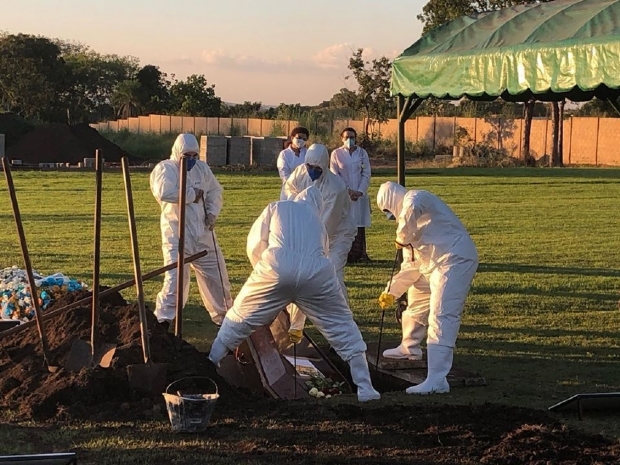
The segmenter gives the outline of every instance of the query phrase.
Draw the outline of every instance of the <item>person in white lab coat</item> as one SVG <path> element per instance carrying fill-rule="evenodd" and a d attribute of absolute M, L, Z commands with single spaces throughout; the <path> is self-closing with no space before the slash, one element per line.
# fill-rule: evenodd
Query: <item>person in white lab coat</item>
<path fill-rule="evenodd" d="M 179 187 L 180 178 L 179 171 L 181 157 L 187 157 L 187 180 L 185 230 L 185 253 L 187 257 L 207 249 L 208 254 L 186 266 L 184 274 L 184 289 L 183 306 L 187 301 L 190 283 L 189 267 L 194 270 L 200 294 L 213 322 L 218 325 L 222 322 L 227 310 L 232 304 L 230 292 L 231 287 L 225 263 L 215 235 L 214 228 L 223 203 L 222 196 L 223 189 L 206 163 L 198 159 L 199 145 L 195 136 L 191 134 L 180 134 L 173 145 L 170 158 L 157 164 L 150 176 L 150 188 L 161 209 L 160 221 L 164 266 L 176 262 L 178 257 Z M 159 322 L 168 326 L 175 316 L 176 310 L 177 269 L 166 271 L 162 290 L 157 294 L 155 314 Z"/>
<path fill-rule="evenodd" d="M 427 191 L 419 190 L 407 191 L 404 187 L 392 182 L 381 184 L 377 198 L 378 207 L 390 218 L 398 220 L 395 243 L 397 248 L 402 248 L 404 259 L 401 270 L 388 285 L 379 298 L 380 307 L 387 310 L 409 286 L 408 307 L 402 316 L 402 342 L 398 347 L 386 350 L 383 354 L 386 358 L 405 359 L 421 359 L 422 353 L 420 345 L 426 334 L 427 352 L 427 377 L 425 381 L 406 390 L 410 394 L 448 393 L 450 389 L 446 378 L 452 366 L 453 355 L 466 298 L 478 266 L 478 254 L 475 246 L 465 227 L 455 214 L 441 199 Z"/>
<path fill-rule="evenodd" d="M 306 148 L 306 144 L 309 137 L 309 132 L 307 128 L 299 126 L 293 129 L 290 134 L 290 145 L 280 152 L 277 161 L 277 169 L 283 185 L 290 175 L 295 169 L 297 166 L 301 165 L 305 162 Z"/>
<path fill-rule="evenodd" d="M 357 134 L 354 128 L 347 127 L 340 133 L 343 145 L 332 152 L 330 160 L 330 168 L 332 172 L 340 177 L 346 184 L 351 202 L 351 210 L 357 226 L 357 234 L 348 255 L 347 263 L 369 262 L 370 260 L 367 254 L 365 229 L 371 225 L 370 202 L 367 194 L 371 178 L 371 168 L 367 151 L 356 144 Z"/>
<path fill-rule="evenodd" d="M 237 347 L 258 328 L 270 324 L 287 305 L 295 303 L 314 324 L 342 359 L 349 363 L 353 381 L 357 387 L 358 400 L 362 402 L 379 399 L 381 395 L 373 388 L 365 355 L 366 345 L 343 295 L 332 263 L 326 256 L 328 240 L 326 232 L 319 215 L 322 207 L 322 195 L 316 187 L 310 186 L 292 200 L 271 202 L 263 211 L 252 227 L 247 239 L 247 253 L 253 267 L 253 271 L 235 300 L 234 304 L 227 314 L 210 351 L 209 358 L 217 366 L 230 350 Z"/>

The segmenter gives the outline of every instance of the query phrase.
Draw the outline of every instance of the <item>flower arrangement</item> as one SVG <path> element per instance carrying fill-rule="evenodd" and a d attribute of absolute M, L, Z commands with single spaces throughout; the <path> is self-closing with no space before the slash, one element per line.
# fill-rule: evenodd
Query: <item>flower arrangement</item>
<path fill-rule="evenodd" d="M 14 266 L 0 270 L 0 318 L 24 321 L 29 321 L 36 315 L 26 272 Z M 33 272 L 38 292 L 38 303 L 42 309 L 47 308 L 51 302 L 69 293 L 86 287 L 85 284 L 69 278 L 59 273 L 44 278 L 39 273 Z"/>
<path fill-rule="evenodd" d="M 312 376 L 310 380 L 306 381 L 306 384 L 309 388 L 309 394 L 314 397 L 321 398 L 330 398 L 334 396 L 343 394 L 343 390 L 344 382 L 335 382 L 330 378 L 319 376 Z"/>

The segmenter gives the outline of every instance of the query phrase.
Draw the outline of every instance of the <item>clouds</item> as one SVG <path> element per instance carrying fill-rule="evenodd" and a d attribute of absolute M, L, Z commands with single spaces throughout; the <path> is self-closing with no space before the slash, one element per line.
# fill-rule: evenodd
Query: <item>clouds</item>
<path fill-rule="evenodd" d="M 226 101 L 239 102 L 246 100 L 261 101 L 267 104 L 276 104 L 280 102 L 299 102 L 303 104 L 313 104 L 328 99 L 341 88 L 351 86 L 355 83 L 344 78 L 351 73 L 348 69 L 349 58 L 359 47 L 352 43 L 343 42 L 330 45 L 315 51 L 306 52 L 294 51 L 290 55 L 276 56 L 272 50 L 256 53 L 238 53 L 222 48 L 207 49 L 192 55 L 186 52 L 162 63 L 160 58 L 159 63 L 168 65 L 180 79 L 190 74 L 205 74 L 211 83 L 216 84 L 216 93 Z M 399 53 L 394 52 L 387 54 L 371 48 L 363 48 L 364 59 L 370 60 L 385 55 L 391 58 Z"/>
<path fill-rule="evenodd" d="M 308 59 L 303 59 L 297 56 L 294 58 L 287 56 L 280 58 L 265 58 L 253 55 L 232 53 L 222 49 L 206 50 L 201 53 L 201 62 L 217 68 L 249 72 L 266 73 L 321 73 L 332 74 L 336 72 L 345 73 L 349 58 L 356 48 L 350 43 L 341 43 L 328 46 L 316 52 Z M 375 51 L 369 48 L 364 48 L 364 56 L 371 58 Z"/>

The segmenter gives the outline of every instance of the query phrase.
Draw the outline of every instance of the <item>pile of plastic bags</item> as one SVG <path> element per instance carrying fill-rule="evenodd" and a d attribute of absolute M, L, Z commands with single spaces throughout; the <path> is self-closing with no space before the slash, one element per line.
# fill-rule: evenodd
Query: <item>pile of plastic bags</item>
<path fill-rule="evenodd" d="M 0 318 L 4 319 L 19 320 L 25 322 L 34 318 L 35 310 L 30 290 L 26 271 L 13 266 L 0 270 Z M 51 302 L 71 292 L 88 287 L 83 283 L 59 273 L 45 277 L 33 271 L 38 294 L 38 302 L 42 309 L 47 308 Z"/>

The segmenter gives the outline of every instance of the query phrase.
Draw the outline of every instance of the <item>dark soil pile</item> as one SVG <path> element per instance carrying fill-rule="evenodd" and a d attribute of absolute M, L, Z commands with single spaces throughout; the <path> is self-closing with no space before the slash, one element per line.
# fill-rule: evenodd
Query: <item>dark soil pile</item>
<path fill-rule="evenodd" d="M 5 134 L 5 146 L 8 148 L 18 140 L 25 134 L 33 130 L 34 126 L 26 121 L 18 115 L 11 113 L 0 113 L 0 134 Z"/>
<path fill-rule="evenodd" d="M 40 340 L 35 326 L 0 340 L 0 405 L 15 412 L 18 418 L 48 419 L 56 417 L 64 417 L 120 419 L 124 416 L 136 418 L 136 409 L 145 412 L 155 404 L 159 404 L 159 410 L 164 405 L 163 396 L 157 396 L 151 401 L 145 400 L 145 396 L 130 388 L 126 369 L 127 365 L 143 363 L 138 309 L 136 304 L 127 304 L 119 294 L 115 293 L 102 299 L 100 321 L 100 341 L 118 345 L 111 368 L 84 369 L 78 373 L 70 373 L 63 368 L 75 338 L 90 342 L 90 305 L 68 311 L 54 317 L 46 322 L 46 332 L 49 338 L 52 362 L 62 368 L 55 373 L 49 373 L 44 365 Z M 156 320 L 151 311 L 147 312 L 152 358 L 154 363 L 167 363 L 167 383 L 189 376 L 205 376 L 214 380 L 218 385 L 221 398 L 218 402 L 225 403 L 227 399 L 239 399 L 239 394 L 230 395 L 231 389 L 217 374 L 214 367 L 203 353 L 186 343 L 179 348 L 172 333 L 168 333 Z M 82 290 L 70 294 L 55 302 L 47 311 L 64 306 L 90 295 L 87 291 Z"/>
<path fill-rule="evenodd" d="M 216 408 L 208 436 L 209 440 L 217 445 L 217 450 L 200 452 L 216 454 L 217 459 L 211 463 L 330 464 L 350 463 L 361 464 L 447 464 L 550 465 L 605 464 L 620 463 L 620 445 L 597 435 L 588 435 L 572 430 L 549 417 L 546 412 L 492 404 L 477 406 L 462 406 L 430 404 L 415 406 L 370 404 L 366 406 L 339 404 L 320 401 L 288 402 L 266 401 L 243 407 L 243 415 Z M 150 460 L 154 464 L 166 463 L 162 453 L 161 460 Z"/>
<path fill-rule="evenodd" d="M 25 134 L 7 148 L 6 155 L 11 159 L 18 159 L 27 165 L 37 165 L 41 163 L 68 163 L 75 164 L 83 162 L 84 158 L 94 158 L 96 149 L 100 149 L 106 162 L 120 162 L 121 157 L 129 155 L 115 144 L 103 137 L 86 123 L 73 126 L 59 123 L 54 123 L 38 127 Z"/>

